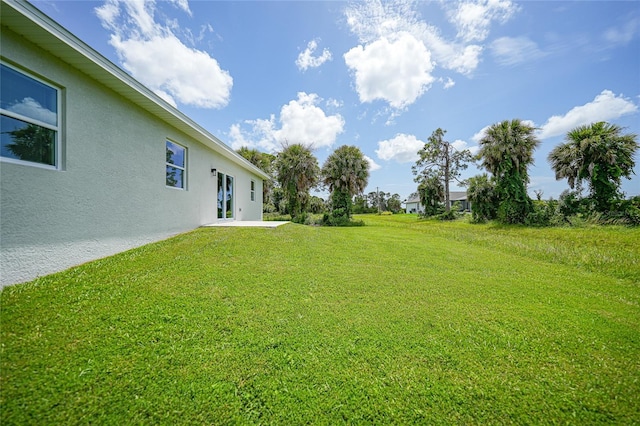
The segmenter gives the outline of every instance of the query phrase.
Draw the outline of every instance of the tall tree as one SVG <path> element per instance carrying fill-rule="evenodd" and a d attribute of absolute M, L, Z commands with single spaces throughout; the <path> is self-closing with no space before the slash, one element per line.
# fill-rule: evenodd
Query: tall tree
<path fill-rule="evenodd" d="M 369 206 L 377 210 L 380 210 L 381 208 L 379 201 L 380 200 L 378 191 L 372 191 L 367 194 L 367 198 Z"/>
<path fill-rule="evenodd" d="M 335 211 L 339 209 L 344 209 L 344 213 L 347 218 L 351 216 L 352 206 L 352 200 L 355 195 L 363 192 L 368 182 L 369 174 L 369 163 L 365 158 L 359 147 L 345 145 L 338 148 L 328 157 L 323 166 L 321 171 L 322 181 L 327 187 L 332 195 L 332 209 Z"/>
<path fill-rule="evenodd" d="M 498 210 L 498 219 L 506 223 L 523 223 L 527 215 L 532 209 L 533 204 L 527 193 L 527 184 L 529 183 L 528 168 L 533 162 L 533 152 L 540 142 L 534 135 L 535 128 L 522 122 L 519 118 L 494 124 L 489 127 L 480 141 L 480 150 L 478 156 L 482 161 L 482 166 L 494 176 L 499 203 Z"/>
<path fill-rule="evenodd" d="M 566 178 L 571 189 L 581 191 L 583 180 L 588 183 L 591 197 L 597 210 L 603 212 L 609 210 L 612 206 L 613 201 L 620 199 L 622 195 L 620 191 L 621 179 L 631 177 L 635 165 L 634 156 L 639 147 L 636 134 L 622 134 L 622 127 L 604 122 L 597 122 L 589 125 L 580 126 L 568 132 L 565 139 L 565 143 L 560 144 L 551 151 L 548 158 L 557 180 Z"/>
<path fill-rule="evenodd" d="M 353 212 L 357 214 L 360 213 L 366 213 L 369 207 L 367 201 L 367 197 L 363 195 L 356 195 L 356 197 L 354 197 L 354 201 Z"/>
<path fill-rule="evenodd" d="M 439 175 L 434 173 L 424 173 L 418 187 L 418 192 L 421 204 L 425 207 L 424 215 L 428 217 L 438 214 L 441 210 L 441 204 L 445 198 L 445 189 Z"/>
<path fill-rule="evenodd" d="M 383 191 L 377 191 L 372 194 L 376 194 L 376 202 L 375 206 L 378 211 L 388 211 L 388 201 L 391 196 L 391 193 L 386 193 Z"/>
<path fill-rule="evenodd" d="M 390 211 L 395 214 L 401 211 L 402 209 L 402 205 L 401 207 L 402 201 L 400 195 L 396 193 L 394 193 L 389 199 L 387 204 Z"/>
<path fill-rule="evenodd" d="M 452 146 L 450 142 L 444 140 L 445 130 L 439 128 L 434 131 L 425 144 L 418 153 L 419 157 L 412 169 L 414 175 L 416 175 L 415 181 L 419 183 L 429 179 L 438 178 L 442 183 L 444 188 L 445 204 L 446 211 L 450 211 L 450 194 L 449 187 L 451 181 L 456 180 L 458 181 L 462 171 L 468 167 L 468 163 L 474 160 L 469 150 L 458 151 Z"/>
<path fill-rule="evenodd" d="M 279 182 L 287 200 L 288 210 L 292 218 L 296 218 L 301 212 L 305 210 L 309 201 L 309 190 L 314 187 L 318 181 L 319 171 L 318 161 L 309 148 L 301 144 L 293 144 L 283 147 L 281 152 L 277 155 L 275 163 L 275 168 L 277 175 L 277 181 Z"/>

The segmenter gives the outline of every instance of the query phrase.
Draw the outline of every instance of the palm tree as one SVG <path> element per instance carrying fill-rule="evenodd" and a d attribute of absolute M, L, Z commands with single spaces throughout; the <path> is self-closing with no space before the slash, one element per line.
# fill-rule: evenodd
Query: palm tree
<path fill-rule="evenodd" d="M 571 189 L 582 190 L 582 181 L 587 181 L 591 195 L 597 210 L 603 212 L 609 210 L 613 201 L 621 197 L 619 190 L 622 177 L 630 178 L 635 165 L 634 156 L 639 147 L 636 134 L 622 134 L 622 127 L 604 122 L 597 122 L 587 125 L 579 126 L 568 132 L 565 138 L 566 142 L 555 147 L 550 153 L 548 158 L 557 180 L 566 178 Z"/>
<path fill-rule="evenodd" d="M 275 166 L 277 177 L 288 203 L 288 211 L 294 219 L 303 211 L 304 211 L 309 200 L 309 192 L 316 184 L 318 180 L 319 168 L 317 160 L 309 148 L 301 144 L 286 145 L 281 152 L 276 156 Z"/>
<path fill-rule="evenodd" d="M 321 172 L 322 180 L 332 194 L 332 208 L 335 212 L 338 209 L 344 209 L 345 216 L 350 217 L 351 213 L 352 199 L 355 195 L 363 192 L 368 182 L 369 174 L 369 163 L 359 148 L 354 146 L 348 146 L 344 145 L 336 149 L 327 159 L 324 164 Z"/>
<path fill-rule="evenodd" d="M 482 166 L 494 175 L 499 202 L 498 217 L 501 221 L 509 223 L 523 223 L 527 215 L 532 210 L 532 204 L 526 189 L 529 179 L 527 170 L 529 165 L 533 163 L 533 152 L 540 142 L 534 135 L 535 128 L 524 123 L 518 119 L 513 119 L 494 124 L 488 128 L 480 142 L 480 150 L 478 156 L 482 161 Z"/>

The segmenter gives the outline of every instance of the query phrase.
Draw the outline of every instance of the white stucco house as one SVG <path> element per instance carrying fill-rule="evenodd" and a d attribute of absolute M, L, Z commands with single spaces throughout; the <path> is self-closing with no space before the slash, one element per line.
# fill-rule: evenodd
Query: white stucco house
<path fill-rule="evenodd" d="M 424 212 L 424 207 L 421 203 L 418 193 L 413 193 L 408 198 L 405 203 L 405 207 L 406 213 L 416 213 L 420 214 Z"/>
<path fill-rule="evenodd" d="M 460 209 L 463 211 L 471 211 L 471 204 L 468 200 L 466 191 L 449 191 L 450 203 L 451 208 L 455 202 L 460 202 Z M 407 213 L 424 213 L 424 206 L 421 204 L 419 195 L 416 193 L 412 193 L 405 203 Z"/>
<path fill-rule="evenodd" d="M 221 221 L 262 220 L 262 186 L 268 176 L 214 136 L 26 1 L 2 0 L 0 12 L 1 35 L 0 48 L 0 132 L 0 285 L 21 282 L 199 227 Z"/>

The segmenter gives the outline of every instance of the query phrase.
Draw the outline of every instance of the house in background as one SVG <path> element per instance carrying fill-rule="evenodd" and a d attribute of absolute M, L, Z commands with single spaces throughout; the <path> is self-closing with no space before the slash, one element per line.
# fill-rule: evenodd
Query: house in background
<path fill-rule="evenodd" d="M 421 204 L 419 194 L 417 193 L 412 193 L 409 197 L 405 203 L 405 208 L 407 213 L 415 213 L 420 214 L 424 213 L 424 206 Z"/>
<path fill-rule="evenodd" d="M 21 282 L 219 221 L 262 220 L 262 180 L 270 178 L 207 131 L 27 2 L 12 0 L 1 0 L 0 77 L 0 138 L 0 286 Z"/>
<path fill-rule="evenodd" d="M 457 202 L 461 203 L 460 204 L 460 211 L 471 211 L 471 204 L 468 200 L 466 191 L 452 191 L 449 193 L 450 199 L 450 208 Z M 406 202 L 406 213 L 416 213 L 420 214 L 424 213 L 424 207 L 421 203 L 418 193 L 412 193 Z"/>
<path fill-rule="evenodd" d="M 468 200 L 467 193 L 466 191 L 450 191 L 449 196 L 450 194 L 450 208 L 458 201 L 460 205 L 460 211 L 471 211 L 471 204 Z"/>

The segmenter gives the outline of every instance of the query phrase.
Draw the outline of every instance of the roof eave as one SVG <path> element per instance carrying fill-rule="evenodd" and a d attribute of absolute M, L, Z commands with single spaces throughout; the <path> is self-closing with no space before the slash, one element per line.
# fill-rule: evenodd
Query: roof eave
<path fill-rule="evenodd" d="M 2 26 L 10 29 L 33 43 L 42 47 L 58 58 L 78 69 L 108 88 L 213 150 L 226 158 L 247 169 L 263 179 L 270 179 L 270 176 L 241 156 L 219 139 L 135 79 L 28 2 L 19 0 L 2 0 L 1 8 Z"/>

